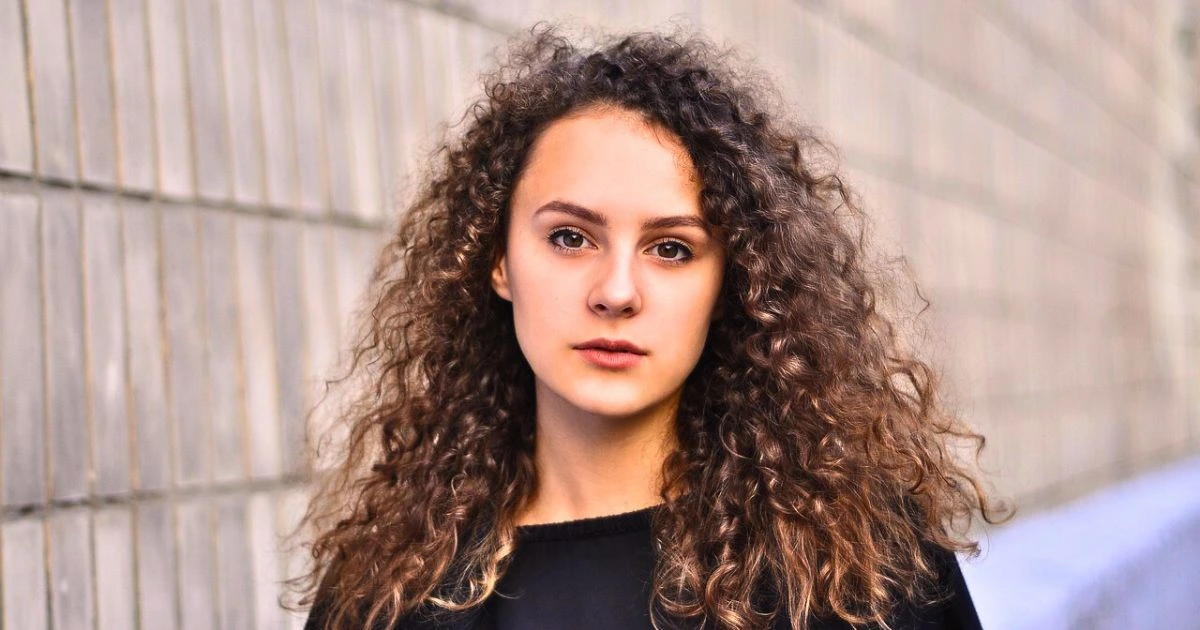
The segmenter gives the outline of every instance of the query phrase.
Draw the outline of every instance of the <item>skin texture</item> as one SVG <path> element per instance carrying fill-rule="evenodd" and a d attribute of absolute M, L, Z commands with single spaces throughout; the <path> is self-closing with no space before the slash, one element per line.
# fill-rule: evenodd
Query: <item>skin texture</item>
<path fill-rule="evenodd" d="M 540 136 L 514 192 L 505 253 L 492 271 L 493 290 L 513 304 L 513 319 L 518 342 L 535 375 L 538 492 L 520 523 L 557 521 L 622 512 L 659 503 L 662 463 L 672 444 L 672 429 L 684 381 L 700 357 L 720 288 L 724 256 L 700 215 L 700 184 L 689 157 L 676 137 L 643 121 L 629 111 L 600 107 L 554 122 Z M 630 341 L 646 352 L 632 367 L 613 369 L 588 361 L 577 345 L 595 338 Z M 580 216 L 579 208 L 596 215 Z"/>

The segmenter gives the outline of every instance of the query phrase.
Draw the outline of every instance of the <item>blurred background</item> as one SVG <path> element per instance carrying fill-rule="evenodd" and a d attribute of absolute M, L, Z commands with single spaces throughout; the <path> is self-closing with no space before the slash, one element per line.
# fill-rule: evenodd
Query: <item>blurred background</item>
<path fill-rule="evenodd" d="M 929 348 L 960 414 L 989 438 L 981 461 L 997 491 L 1019 505 L 1018 519 L 987 534 L 985 556 L 964 567 L 987 628 L 1200 628 L 1200 148 L 1197 143 L 1200 3 L 1195 0 L 673 0 L 668 2 L 515 0 L 0 0 L 0 616 L 4 628 L 281 628 L 303 623 L 277 606 L 280 580 L 303 560 L 276 545 L 306 500 L 305 414 L 346 341 L 345 331 L 399 192 L 471 98 L 495 48 L 540 18 L 615 29 L 662 27 L 673 16 L 742 51 L 772 75 L 789 111 L 816 126 L 840 149 L 849 178 L 874 216 L 879 252 L 904 256 L 933 307 L 925 314 Z"/>

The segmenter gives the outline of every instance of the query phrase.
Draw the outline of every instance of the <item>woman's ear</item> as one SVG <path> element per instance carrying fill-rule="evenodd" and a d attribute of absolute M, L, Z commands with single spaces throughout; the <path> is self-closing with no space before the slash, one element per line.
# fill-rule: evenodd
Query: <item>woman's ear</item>
<path fill-rule="evenodd" d="M 508 274 L 506 264 L 506 256 L 501 255 L 492 268 L 491 279 L 491 285 L 498 296 L 508 301 L 512 302 L 511 292 L 508 279 Z"/>

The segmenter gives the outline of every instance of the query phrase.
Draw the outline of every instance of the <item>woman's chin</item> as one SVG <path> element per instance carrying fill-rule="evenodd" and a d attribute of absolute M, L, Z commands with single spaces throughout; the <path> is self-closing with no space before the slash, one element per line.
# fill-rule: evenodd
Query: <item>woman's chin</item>
<path fill-rule="evenodd" d="M 615 422 L 634 420 L 651 416 L 657 416 L 672 403 L 671 399 L 651 399 L 643 395 L 635 396 L 621 396 L 610 393 L 606 395 L 585 395 L 568 397 L 567 402 L 584 414 L 601 418 L 610 419 Z"/>
<path fill-rule="evenodd" d="M 596 375 L 558 374 L 557 378 L 537 379 L 536 387 L 539 408 L 546 405 L 548 411 L 555 415 L 590 417 L 618 422 L 658 416 L 665 413 L 673 416 L 682 388 L 671 389 L 650 386 L 646 378 L 627 378 L 597 377 Z"/>

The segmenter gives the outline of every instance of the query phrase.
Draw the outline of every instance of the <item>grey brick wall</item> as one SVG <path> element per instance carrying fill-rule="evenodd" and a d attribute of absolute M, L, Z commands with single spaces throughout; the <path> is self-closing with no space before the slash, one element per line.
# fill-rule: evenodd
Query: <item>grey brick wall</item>
<path fill-rule="evenodd" d="M 618 28 L 651 27 L 680 14 L 718 39 L 738 45 L 773 74 L 792 111 L 823 129 L 842 151 L 850 178 L 874 215 L 880 252 L 905 255 L 932 302 L 929 339 L 962 414 L 990 437 L 984 461 L 999 488 L 1033 511 L 1200 450 L 1200 192 L 1196 187 L 1196 8 L 1194 2 L 1091 0 L 1039 3 L 1016 0 L 491 1 L 443 0 L 0 0 L 0 598 L 4 628 L 277 628 L 301 623 L 275 605 L 279 581 L 303 561 L 280 550 L 276 540 L 302 509 L 310 464 L 304 460 L 305 412 L 314 403 L 318 378 L 334 363 L 393 200 L 450 113 L 462 110 L 491 49 L 535 19 L 563 19 Z"/>

